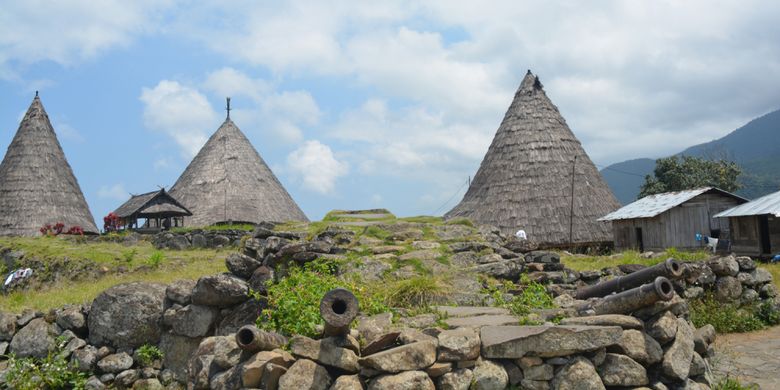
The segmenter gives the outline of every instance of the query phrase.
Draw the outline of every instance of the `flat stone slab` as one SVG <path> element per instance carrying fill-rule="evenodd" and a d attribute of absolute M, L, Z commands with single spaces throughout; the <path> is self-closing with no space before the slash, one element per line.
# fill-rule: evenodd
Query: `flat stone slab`
<path fill-rule="evenodd" d="M 360 214 L 357 213 L 353 214 L 337 214 L 332 217 L 339 218 L 343 218 L 364 219 L 368 220 L 373 219 L 389 219 L 395 217 L 391 214 L 381 214 L 377 213 L 373 214 Z"/>
<path fill-rule="evenodd" d="M 465 317 L 449 318 L 444 321 L 451 328 L 468 327 L 479 328 L 487 326 L 516 325 L 520 323 L 517 317 L 509 315 L 478 315 L 480 316 Z"/>
<path fill-rule="evenodd" d="M 491 359 L 498 358 L 521 358 L 531 352 L 534 356 L 545 357 L 565 356 L 583 352 L 590 351 L 616 344 L 620 340 L 623 330 L 617 326 L 595 326 L 564 325 L 560 326 L 486 326 L 481 328 L 482 357 Z"/>
<path fill-rule="evenodd" d="M 446 313 L 448 317 L 470 317 L 482 315 L 509 315 L 510 311 L 504 308 L 492 307 L 462 306 L 436 306 L 435 309 L 440 312 Z"/>
<path fill-rule="evenodd" d="M 561 319 L 560 325 L 580 325 L 603 326 L 619 326 L 624 329 L 633 329 L 642 330 L 645 324 L 640 320 L 631 316 L 612 314 L 605 314 L 607 315 L 602 315 L 582 317 L 574 317 Z"/>

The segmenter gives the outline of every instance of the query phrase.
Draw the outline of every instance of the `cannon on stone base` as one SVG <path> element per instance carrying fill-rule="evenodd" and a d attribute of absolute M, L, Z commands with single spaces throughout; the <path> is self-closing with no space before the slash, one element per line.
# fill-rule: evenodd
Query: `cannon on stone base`
<path fill-rule="evenodd" d="M 359 310 L 359 303 L 355 295 L 348 290 L 342 288 L 338 288 L 328 291 L 323 297 L 320 304 L 320 314 L 325 322 L 323 335 L 326 337 L 333 336 L 344 336 L 350 333 L 349 326 L 356 316 Z"/>
<path fill-rule="evenodd" d="M 593 297 L 604 297 L 612 293 L 616 293 L 638 287 L 644 284 L 653 282 L 658 277 L 663 277 L 673 280 L 680 278 L 683 274 L 684 266 L 675 260 L 670 258 L 664 262 L 632 273 L 627 275 L 618 277 L 595 285 L 577 290 L 574 298 L 582 300 Z"/>
<path fill-rule="evenodd" d="M 610 314 L 629 314 L 644 307 L 652 305 L 659 301 L 669 301 L 674 297 L 675 293 L 672 283 L 665 277 L 659 276 L 653 282 L 616 294 L 611 295 L 579 308 L 579 312 L 585 312 L 592 311 L 595 315 Z"/>
<path fill-rule="evenodd" d="M 287 338 L 282 335 L 275 332 L 269 332 L 258 329 L 255 325 L 245 325 L 238 330 L 236 334 L 236 342 L 241 349 L 251 353 L 261 351 L 272 350 L 286 345 L 288 341 Z"/>

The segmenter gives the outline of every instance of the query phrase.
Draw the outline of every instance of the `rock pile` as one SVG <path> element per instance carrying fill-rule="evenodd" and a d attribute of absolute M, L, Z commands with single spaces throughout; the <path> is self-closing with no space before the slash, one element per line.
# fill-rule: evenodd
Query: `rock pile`
<path fill-rule="evenodd" d="M 241 230 L 225 230 L 213 231 L 198 229 L 182 233 L 168 232 L 162 232 L 154 235 L 150 242 L 158 249 L 171 249 L 175 250 L 196 249 L 208 248 L 213 249 L 231 246 L 240 247 L 242 238 L 248 235 L 247 231 Z"/>

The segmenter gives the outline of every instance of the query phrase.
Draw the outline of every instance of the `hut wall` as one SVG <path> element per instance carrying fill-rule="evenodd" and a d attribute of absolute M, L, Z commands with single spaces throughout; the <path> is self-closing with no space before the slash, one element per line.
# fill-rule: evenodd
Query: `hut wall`
<path fill-rule="evenodd" d="M 712 235 L 719 230 L 719 238 L 730 238 L 731 233 L 728 221 L 721 218 L 713 218 L 715 214 L 740 204 L 736 199 L 715 194 L 702 194 L 653 218 L 640 218 L 629 220 L 619 220 L 613 222 L 615 245 L 617 250 L 632 249 L 639 249 L 636 228 L 642 228 L 643 250 L 660 251 L 672 247 L 684 250 L 693 250 L 702 248 L 705 244 L 695 239 L 697 233 L 705 235 Z M 778 241 L 780 244 L 780 226 L 778 232 Z"/>
<path fill-rule="evenodd" d="M 761 254 L 761 246 L 759 228 L 759 216 L 744 216 L 742 217 L 734 217 L 728 218 L 731 227 L 732 247 L 732 251 L 740 255 L 744 255 L 757 256 Z"/>

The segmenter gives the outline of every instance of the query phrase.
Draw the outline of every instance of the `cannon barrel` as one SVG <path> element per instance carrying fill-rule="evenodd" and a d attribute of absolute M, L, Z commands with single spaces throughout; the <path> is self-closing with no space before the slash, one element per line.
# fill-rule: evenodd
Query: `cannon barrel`
<path fill-rule="evenodd" d="M 603 297 L 613 293 L 628 290 L 651 282 L 661 276 L 673 280 L 680 278 L 683 273 L 683 265 L 675 260 L 670 258 L 665 261 L 654 266 L 648 267 L 624 276 L 619 277 L 585 288 L 579 289 L 575 294 L 575 299 L 585 299 L 593 297 Z"/>
<path fill-rule="evenodd" d="M 350 332 L 349 325 L 355 318 L 359 310 L 359 303 L 355 295 L 348 290 L 341 288 L 337 288 L 327 292 L 323 297 L 320 304 L 320 313 L 325 322 L 324 331 L 324 336 L 345 336 Z"/>
<path fill-rule="evenodd" d="M 238 345 L 242 350 L 249 352 L 254 352 L 272 350 L 284 346 L 287 342 L 287 338 L 280 334 L 273 332 L 269 332 L 258 329 L 255 325 L 245 325 L 238 330 L 235 337 Z"/>
<path fill-rule="evenodd" d="M 659 301 L 670 301 L 674 296 L 674 289 L 672 283 L 665 277 L 659 276 L 653 282 L 616 294 L 608 296 L 593 304 L 592 308 L 596 315 L 607 314 L 629 314 L 639 309 L 653 304 Z"/>

